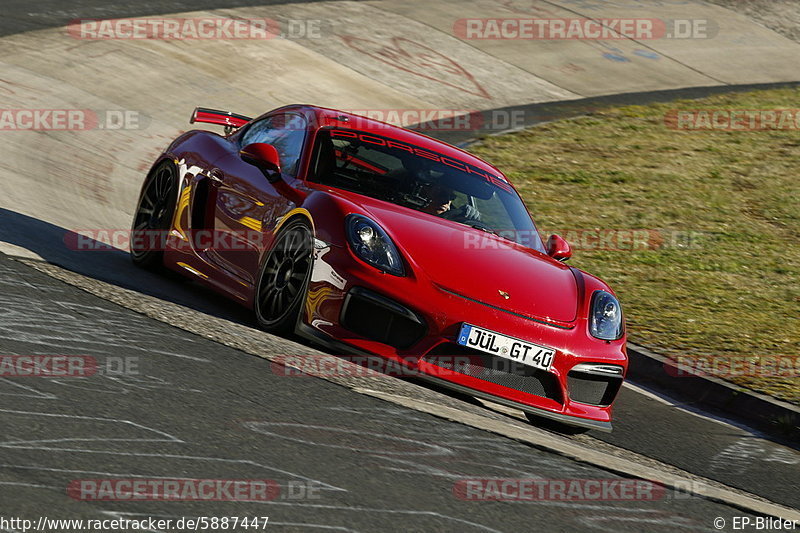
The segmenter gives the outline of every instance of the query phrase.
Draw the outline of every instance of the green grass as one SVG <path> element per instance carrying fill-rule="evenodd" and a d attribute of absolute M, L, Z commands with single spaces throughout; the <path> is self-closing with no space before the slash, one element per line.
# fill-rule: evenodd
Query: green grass
<path fill-rule="evenodd" d="M 742 132 L 676 131 L 665 126 L 664 115 L 673 109 L 800 109 L 800 90 L 782 89 L 710 97 L 706 99 L 608 109 L 514 133 L 484 138 L 469 149 L 502 169 L 516 185 L 532 213 L 541 233 L 561 232 L 567 238 L 570 229 L 644 229 L 657 231 L 668 240 L 656 249 L 608 251 L 577 249 L 569 263 L 605 279 L 619 295 L 626 313 L 630 340 L 668 356 L 717 357 L 800 356 L 800 131 L 762 131 Z M 737 384 L 800 404 L 800 377 L 751 377 L 729 378 Z"/>

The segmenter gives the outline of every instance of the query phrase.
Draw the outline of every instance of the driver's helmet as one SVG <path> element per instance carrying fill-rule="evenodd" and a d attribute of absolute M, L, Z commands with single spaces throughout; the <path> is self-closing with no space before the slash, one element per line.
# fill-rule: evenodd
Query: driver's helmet
<path fill-rule="evenodd" d="M 431 183 L 426 186 L 423 194 L 433 202 L 431 203 L 442 204 L 455 200 L 457 196 L 454 190 L 440 184 L 435 183 Z"/>

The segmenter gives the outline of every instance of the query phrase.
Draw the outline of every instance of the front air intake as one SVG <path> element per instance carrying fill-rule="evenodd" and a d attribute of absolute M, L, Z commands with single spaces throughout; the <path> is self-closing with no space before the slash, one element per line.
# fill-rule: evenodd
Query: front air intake
<path fill-rule="evenodd" d="M 460 366 L 458 371 L 463 374 L 522 392 L 553 400 L 559 403 L 564 403 L 558 379 L 554 374 L 506 359 L 498 357 L 453 343 L 445 343 L 436 347 L 422 359 L 429 363 L 451 369 L 454 356 L 466 356 L 467 363 Z"/>
<path fill-rule="evenodd" d="M 570 371 L 567 376 L 568 392 L 570 399 L 577 402 L 597 406 L 610 406 L 623 383 L 622 368 L 608 365 L 597 365 L 597 370 L 593 370 L 591 365 L 583 364 Z M 610 372 L 609 369 L 617 369 L 617 372 Z"/>
<path fill-rule="evenodd" d="M 349 291 L 343 304 L 340 321 L 343 327 L 368 339 L 383 343 L 398 349 L 408 349 L 420 340 L 426 333 L 427 327 L 423 319 L 406 307 L 393 300 L 363 288 L 355 287 Z"/>

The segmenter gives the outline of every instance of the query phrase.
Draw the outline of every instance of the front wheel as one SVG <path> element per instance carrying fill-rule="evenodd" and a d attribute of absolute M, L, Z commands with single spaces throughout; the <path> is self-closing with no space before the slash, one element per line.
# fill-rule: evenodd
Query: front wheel
<path fill-rule="evenodd" d="M 313 262 L 313 237 L 311 229 L 302 219 L 296 219 L 289 222 L 279 233 L 272 248 L 268 253 L 261 269 L 256 287 L 254 307 L 256 318 L 261 328 L 271 333 L 280 334 L 290 333 L 297 322 L 305 296 Z"/>

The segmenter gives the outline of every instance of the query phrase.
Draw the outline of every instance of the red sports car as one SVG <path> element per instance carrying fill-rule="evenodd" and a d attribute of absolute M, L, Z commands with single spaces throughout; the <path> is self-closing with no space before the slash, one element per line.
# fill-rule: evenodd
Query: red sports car
<path fill-rule="evenodd" d="M 572 255 L 568 243 L 554 234 L 544 245 L 517 191 L 497 168 L 460 149 L 415 132 L 341 111 L 305 105 L 290 105 L 254 118 L 198 107 L 190 121 L 225 125 L 225 135 L 195 129 L 180 136 L 159 156 L 145 180 L 133 221 L 132 260 L 141 267 L 165 266 L 209 286 L 253 309 L 260 327 L 274 333 L 294 332 L 347 354 L 368 354 L 412 368 L 422 377 L 459 392 L 521 409 L 533 420 L 550 419 L 565 428 L 611 430 L 612 404 L 627 370 L 624 320 L 618 299 L 603 281 L 563 262 Z"/>

